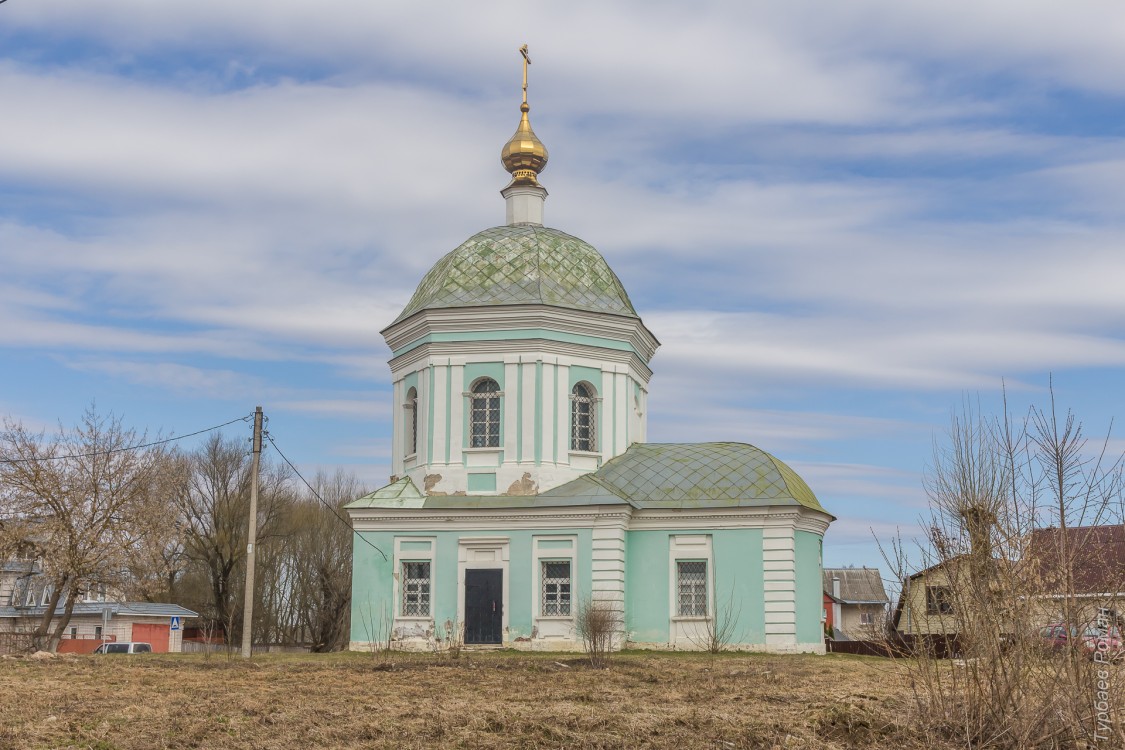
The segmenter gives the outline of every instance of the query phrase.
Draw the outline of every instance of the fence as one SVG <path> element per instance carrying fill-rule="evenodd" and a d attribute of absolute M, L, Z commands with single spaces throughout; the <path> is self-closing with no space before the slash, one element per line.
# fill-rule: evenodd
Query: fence
<path fill-rule="evenodd" d="M 242 653 L 242 645 L 235 643 L 227 647 L 227 644 L 222 642 L 192 641 L 185 640 L 180 644 L 182 653 L 226 653 L 227 648 L 230 648 L 232 653 Z M 313 650 L 305 645 L 282 645 L 278 643 L 255 643 L 253 647 L 254 653 L 306 653 Z"/>
<path fill-rule="evenodd" d="M 28 632 L 8 631 L 0 632 L 0 654 L 20 654 L 27 653 L 33 650 L 34 644 L 32 633 Z"/>
<path fill-rule="evenodd" d="M 956 635 L 934 634 L 919 635 L 909 634 L 897 634 L 884 640 L 842 641 L 826 639 L 825 643 L 827 652 L 883 657 L 887 658 L 908 656 L 923 651 L 932 657 L 946 659 L 961 656 L 961 641 Z"/>

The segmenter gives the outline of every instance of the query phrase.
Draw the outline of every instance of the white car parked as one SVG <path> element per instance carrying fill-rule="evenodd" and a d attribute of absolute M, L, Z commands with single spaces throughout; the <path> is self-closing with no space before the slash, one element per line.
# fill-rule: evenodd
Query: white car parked
<path fill-rule="evenodd" d="M 108 642 L 100 644 L 93 654 L 125 654 L 148 653 L 152 652 L 151 644 L 142 642 Z"/>

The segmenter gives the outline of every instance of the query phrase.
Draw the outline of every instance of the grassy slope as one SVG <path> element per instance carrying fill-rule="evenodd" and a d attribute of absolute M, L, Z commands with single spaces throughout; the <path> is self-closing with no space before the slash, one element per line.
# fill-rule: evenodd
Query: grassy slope
<path fill-rule="evenodd" d="M 395 655 L 392 669 L 365 654 L 259 656 L 251 663 L 197 655 L 73 657 L 44 662 L 0 660 L 0 747 L 121 749 L 180 748 L 543 748 L 852 748 L 921 748 L 907 726 L 908 704 L 897 667 L 884 660 L 834 655 L 828 657 L 633 653 L 616 656 L 610 670 L 594 671 L 573 655 L 471 653 L 452 663 L 430 655 Z"/>

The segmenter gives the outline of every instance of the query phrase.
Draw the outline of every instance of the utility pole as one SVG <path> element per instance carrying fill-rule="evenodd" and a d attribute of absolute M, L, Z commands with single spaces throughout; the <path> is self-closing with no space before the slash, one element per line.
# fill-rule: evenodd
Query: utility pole
<path fill-rule="evenodd" d="M 261 406 L 257 406 L 254 415 L 252 446 L 252 470 L 246 569 L 242 639 L 242 658 L 250 658 L 252 654 L 252 625 L 254 598 L 255 552 L 257 525 L 257 503 L 259 479 L 259 468 L 262 443 L 263 411 Z"/>

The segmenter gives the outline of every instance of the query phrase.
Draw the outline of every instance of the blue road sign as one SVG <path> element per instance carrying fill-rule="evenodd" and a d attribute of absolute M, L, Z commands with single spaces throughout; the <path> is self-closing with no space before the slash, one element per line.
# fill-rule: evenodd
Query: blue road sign
<path fill-rule="evenodd" d="M 180 630 L 180 616 L 172 616 L 170 624 L 170 630 L 175 631 Z"/>

